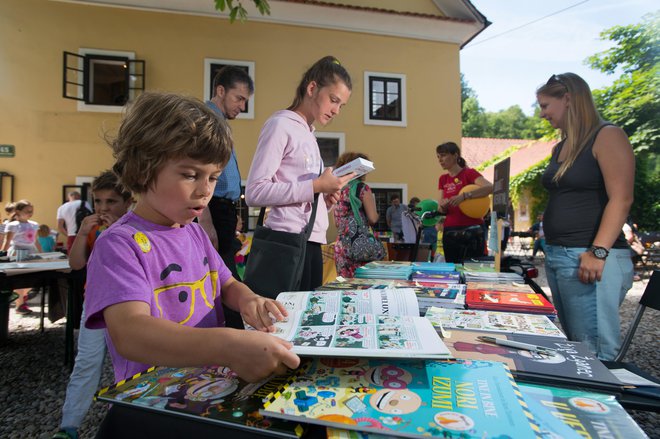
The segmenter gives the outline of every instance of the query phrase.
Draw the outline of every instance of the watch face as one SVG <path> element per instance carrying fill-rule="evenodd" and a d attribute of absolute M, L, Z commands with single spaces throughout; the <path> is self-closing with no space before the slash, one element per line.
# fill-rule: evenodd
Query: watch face
<path fill-rule="evenodd" d="M 596 247 L 592 249 L 592 252 L 596 258 L 601 259 L 606 259 L 607 255 L 607 250 L 603 248 L 598 248 Z"/>

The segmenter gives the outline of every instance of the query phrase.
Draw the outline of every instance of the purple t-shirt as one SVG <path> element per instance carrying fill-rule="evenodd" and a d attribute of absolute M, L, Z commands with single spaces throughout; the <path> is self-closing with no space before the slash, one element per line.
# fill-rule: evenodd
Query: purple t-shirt
<path fill-rule="evenodd" d="M 86 292 L 87 329 L 106 328 L 102 310 L 109 306 L 126 301 L 141 301 L 149 304 L 152 316 L 162 318 L 192 327 L 216 327 L 225 325 L 220 287 L 232 276 L 201 227 L 195 223 L 179 228 L 172 228 L 151 223 L 130 211 L 99 236 L 92 251 L 88 264 Z M 113 363 L 116 380 L 124 379 L 151 366 L 127 360 L 118 354 L 107 332 L 106 339 Z"/>

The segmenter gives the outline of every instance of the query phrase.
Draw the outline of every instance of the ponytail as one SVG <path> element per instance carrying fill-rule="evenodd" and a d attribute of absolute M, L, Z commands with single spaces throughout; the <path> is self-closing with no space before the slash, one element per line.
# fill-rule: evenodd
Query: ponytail
<path fill-rule="evenodd" d="M 307 87 L 311 82 L 315 82 L 321 88 L 331 84 L 335 84 L 339 81 L 343 82 L 349 90 L 352 90 L 352 83 L 350 75 L 335 57 L 331 56 L 325 56 L 314 63 L 304 74 L 296 90 L 294 99 L 288 110 L 294 110 L 301 105 L 306 94 Z"/>

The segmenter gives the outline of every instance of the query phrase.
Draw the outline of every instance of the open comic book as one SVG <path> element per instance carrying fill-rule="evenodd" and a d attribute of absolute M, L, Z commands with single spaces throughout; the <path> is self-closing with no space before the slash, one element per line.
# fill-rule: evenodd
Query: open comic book
<path fill-rule="evenodd" d="M 418 315 L 419 308 L 413 289 L 397 289 L 297 292 L 285 292 L 278 295 L 277 300 L 283 303 L 289 312 L 288 318 L 284 321 L 275 323 L 275 335 L 292 342 L 294 352 L 303 355 L 378 357 L 451 358 L 447 349 L 429 321 Z"/>
<path fill-rule="evenodd" d="M 295 421 L 398 437 L 477 438 L 540 438 L 532 414 L 527 411 L 516 384 L 504 365 L 496 362 L 451 360 L 447 361 L 340 358 L 321 358 L 315 358 L 305 372 L 279 392 L 268 396 L 261 412 L 265 415 Z"/>

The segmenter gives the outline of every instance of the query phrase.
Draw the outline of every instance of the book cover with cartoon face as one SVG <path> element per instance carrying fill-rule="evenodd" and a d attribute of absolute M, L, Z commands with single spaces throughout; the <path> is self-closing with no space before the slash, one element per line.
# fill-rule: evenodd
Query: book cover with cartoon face
<path fill-rule="evenodd" d="M 504 364 L 484 361 L 443 361 L 373 360 L 350 358 L 315 358 L 307 370 L 278 394 L 271 395 L 262 412 L 267 416 L 382 434 L 409 437 L 482 438 L 531 438 L 540 437 L 530 413 L 524 409 L 521 396 L 511 375 Z"/>

